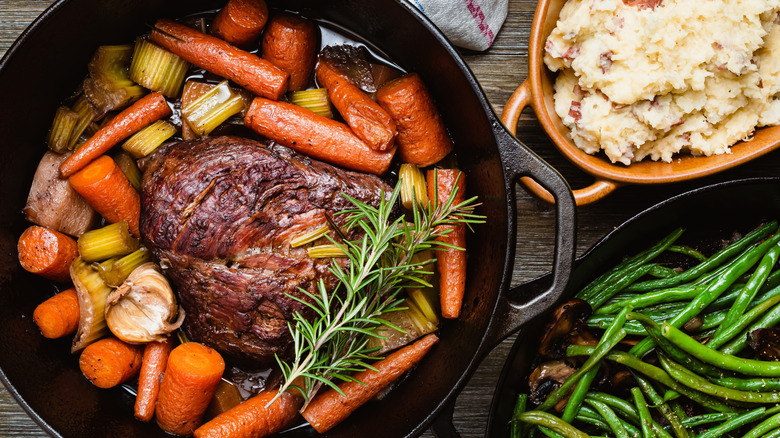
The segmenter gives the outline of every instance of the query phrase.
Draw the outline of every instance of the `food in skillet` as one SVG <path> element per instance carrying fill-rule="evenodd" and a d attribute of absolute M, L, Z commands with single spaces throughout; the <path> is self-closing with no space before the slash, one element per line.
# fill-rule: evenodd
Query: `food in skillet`
<path fill-rule="evenodd" d="M 777 353 L 780 316 L 780 235 L 777 220 L 762 225 L 743 236 L 736 234 L 729 239 L 697 241 L 702 251 L 678 243 L 684 231 L 679 228 L 645 251 L 632 256 L 604 273 L 559 307 L 544 330 L 535 369 L 529 376 L 529 391 L 519 396 L 511 426 L 511 437 L 548 436 L 582 437 L 592 435 L 659 437 L 779 436 L 780 430 L 780 365 Z"/>
<path fill-rule="evenodd" d="M 79 368 L 96 387 L 107 388 L 123 385 L 136 393 L 135 416 L 142 421 L 155 420 L 164 431 L 177 435 L 258 437 L 278 432 L 301 416 L 320 432 L 329 430 L 412 368 L 435 344 L 439 317 L 459 318 L 465 286 L 465 227 L 482 219 L 473 213 L 475 199 L 465 199 L 465 175 L 454 166 L 453 145 L 421 77 L 390 66 L 357 43 L 320 47 L 319 32 L 332 32 L 301 16 L 267 9 L 262 1 L 232 0 L 215 16 L 196 16 L 180 21 L 161 19 L 132 45 L 102 46 L 95 52 L 80 91 L 57 110 L 48 141 L 50 148 L 38 168 L 25 212 L 33 225 L 19 239 L 19 259 L 24 268 L 70 288 L 43 302 L 33 316 L 45 337 L 54 338 L 75 334 L 71 352 L 80 354 Z"/>
<path fill-rule="evenodd" d="M 568 0 L 562 9 L 557 25 L 546 42 L 544 61 L 551 70 L 559 73 L 555 82 L 555 111 L 570 130 L 575 144 L 590 155 L 602 151 L 614 163 L 630 164 L 647 158 L 669 162 L 680 152 L 704 156 L 728 153 L 731 146 L 741 140 L 749 140 L 755 128 L 780 124 L 780 54 L 780 2 L 773 0 L 734 1 L 730 0 L 707 0 L 693 4 L 684 0 L 625 1 L 621 0 Z"/>

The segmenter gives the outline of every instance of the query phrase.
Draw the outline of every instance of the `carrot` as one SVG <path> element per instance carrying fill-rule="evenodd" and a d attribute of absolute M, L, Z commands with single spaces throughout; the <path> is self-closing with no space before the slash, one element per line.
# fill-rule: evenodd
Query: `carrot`
<path fill-rule="evenodd" d="M 139 376 L 137 394 L 134 409 L 135 418 L 147 422 L 151 420 L 154 414 L 156 404 L 159 392 L 161 379 L 166 367 L 168 358 L 173 345 L 171 337 L 161 342 L 154 341 L 149 343 L 144 347 L 143 358 Z"/>
<path fill-rule="evenodd" d="M 39 328 L 43 336 L 50 339 L 54 339 L 75 333 L 80 319 L 79 304 L 77 293 L 74 288 L 70 288 L 51 297 L 37 306 L 33 313 L 33 320 Z"/>
<path fill-rule="evenodd" d="M 267 404 L 278 394 L 277 390 L 268 390 L 262 392 L 212 419 L 194 431 L 194 438 L 219 438 L 223 437 L 240 438 L 258 438 L 268 436 L 281 430 L 290 424 L 297 416 L 298 411 L 303 401 L 299 394 L 288 391 L 284 393 L 268 408 Z"/>
<path fill-rule="evenodd" d="M 437 270 L 440 276 L 440 296 L 442 316 L 446 318 L 458 318 L 465 289 L 466 265 L 466 250 L 446 249 L 436 253 Z M 442 203 L 446 201 L 456 186 L 458 190 L 454 198 L 454 204 L 459 204 L 465 200 L 465 177 L 463 173 L 457 170 L 447 169 L 428 170 L 427 178 L 429 199 Z M 466 233 L 465 224 L 454 226 L 446 226 L 453 230 L 439 239 L 457 247 L 465 249 L 466 241 Z"/>
<path fill-rule="evenodd" d="M 245 118 L 245 125 L 266 137 L 311 157 L 350 169 L 380 175 L 384 174 L 390 166 L 395 150 L 384 152 L 375 151 L 355 136 L 345 124 L 318 115 L 309 110 L 293 104 L 265 99 L 258 97 L 253 102 Z"/>
<path fill-rule="evenodd" d="M 29 272 L 36 274 L 57 282 L 64 282 L 70 280 L 70 265 L 78 256 L 78 247 L 76 241 L 63 233 L 39 226 L 31 226 L 24 231 L 20 237 L 17 245 L 19 260 L 22 267 Z"/>
<path fill-rule="evenodd" d="M 275 65 L 290 75 L 288 89 L 292 91 L 302 90 L 308 88 L 314 69 L 318 47 L 318 28 L 311 21 L 296 15 L 284 13 L 280 13 L 272 17 L 263 35 L 262 48 L 262 57 Z"/>
<path fill-rule="evenodd" d="M 222 10 L 218 13 L 211 25 L 211 33 L 215 36 L 224 40 L 236 46 L 246 46 L 255 41 L 259 36 L 268 19 L 268 8 L 264 0 L 229 0 Z"/>
<path fill-rule="evenodd" d="M 166 432 L 178 435 L 189 435 L 201 424 L 202 418 L 217 388 L 225 368 L 225 363 L 220 354 L 211 348 L 199 343 L 189 342 L 177 346 L 170 354 L 160 387 L 155 415 L 158 425 Z"/>
<path fill-rule="evenodd" d="M 111 388 L 121 384 L 136 376 L 141 368 L 142 356 L 141 346 L 128 344 L 116 338 L 105 338 L 88 345 L 83 351 L 79 359 L 79 367 L 86 378 L 98 388 Z"/>
<path fill-rule="evenodd" d="M 360 406 L 372 398 L 381 390 L 397 379 L 400 375 L 407 371 L 423 357 L 438 340 L 436 334 L 429 334 L 410 345 L 393 352 L 384 359 L 372 364 L 379 371 L 367 370 L 353 375 L 360 383 L 352 381 L 341 383 L 339 387 L 345 395 L 340 394 L 332 389 L 313 398 L 302 414 L 312 427 L 319 433 L 323 433 L 331 429 L 345 419 Z"/>
<path fill-rule="evenodd" d="M 268 61 L 248 52 L 241 50 L 218 38 L 203 33 L 179 23 L 166 19 L 162 19 L 157 21 L 150 35 L 151 40 L 196 66 L 228 79 L 258 95 L 277 100 L 287 91 L 289 75 Z"/>
<path fill-rule="evenodd" d="M 432 97 L 420 77 L 415 73 L 410 73 L 389 82 L 379 89 L 376 97 L 380 106 L 385 109 L 396 122 L 398 133 L 396 140 L 401 160 L 422 167 L 426 167 L 436 163 L 449 154 L 453 147 L 451 140 L 441 119 Z"/>
<path fill-rule="evenodd" d="M 152 92 L 131 105 L 109 121 L 60 165 L 59 170 L 62 178 L 67 178 L 84 167 L 93 160 L 103 154 L 122 141 L 150 124 L 171 114 L 171 110 L 161 92 Z"/>
<path fill-rule="evenodd" d="M 89 205 L 109 222 L 113 223 L 127 221 L 130 231 L 135 237 L 139 237 L 140 203 L 140 196 L 121 170 L 109 156 L 103 155 L 70 177 L 69 181 L 72 187 L 86 200 Z"/>
<path fill-rule="evenodd" d="M 358 87 L 324 60 L 320 59 L 316 69 L 317 80 L 322 87 L 327 88 L 330 100 L 358 138 L 362 140 L 373 149 L 379 151 L 385 151 L 393 147 L 396 133 L 396 123 L 385 110 Z"/>

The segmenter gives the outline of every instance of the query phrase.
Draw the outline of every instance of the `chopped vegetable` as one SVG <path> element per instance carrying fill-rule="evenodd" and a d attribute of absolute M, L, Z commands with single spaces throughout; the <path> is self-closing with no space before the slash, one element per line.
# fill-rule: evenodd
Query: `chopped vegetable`
<path fill-rule="evenodd" d="M 112 258 L 98 265 L 99 272 L 104 281 L 112 287 L 119 287 L 135 269 L 144 264 L 152 261 L 151 253 L 143 246 L 122 258 Z"/>
<path fill-rule="evenodd" d="M 382 337 L 369 337 L 368 346 L 378 349 L 371 355 L 381 356 L 388 352 L 408 344 L 430 333 L 434 332 L 437 328 L 437 324 L 428 319 L 411 299 L 406 299 L 401 305 L 404 309 L 391 312 L 383 316 L 383 320 L 392 325 L 384 325 L 377 328 L 376 333 Z"/>
<path fill-rule="evenodd" d="M 413 164 L 405 163 L 401 165 L 399 172 L 399 179 L 401 182 L 401 200 L 403 205 L 406 209 L 412 211 L 414 203 L 419 204 L 426 205 L 428 201 L 427 190 L 427 184 L 422 171 Z"/>
<path fill-rule="evenodd" d="M 146 94 L 146 90 L 130 79 L 128 72 L 133 45 L 122 45 L 100 46 L 96 51 L 88 66 L 90 76 L 83 83 L 85 95 L 95 108 L 99 116 L 111 111 L 123 108 L 137 100 Z"/>
<path fill-rule="evenodd" d="M 102 338 L 110 333 L 106 324 L 104 314 L 106 300 L 112 289 L 104 283 L 95 268 L 78 257 L 71 266 L 71 277 L 78 294 L 80 315 L 79 326 L 71 348 L 71 352 L 77 352 L 98 339 Z"/>
<path fill-rule="evenodd" d="M 297 416 L 298 410 L 302 403 L 302 397 L 289 391 L 276 398 L 277 394 L 275 390 L 262 392 L 240 404 L 219 415 L 207 423 L 198 428 L 194 433 L 194 438 L 220 438 L 224 437 L 239 438 L 261 438 L 280 431 L 292 423 Z"/>
<path fill-rule="evenodd" d="M 77 143 L 80 137 L 94 120 L 95 121 L 98 116 L 97 109 L 88 100 L 83 94 L 82 96 L 77 99 L 72 108 L 72 110 L 79 116 L 68 140 L 69 149 L 72 149 Z"/>
<path fill-rule="evenodd" d="M 78 256 L 78 247 L 76 241 L 66 235 L 50 229 L 38 226 L 31 226 L 24 231 L 20 237 L 17 246 L 19 261 L 22 267 L 29 272 L 36 274 L 57 282 L 66 282 L 70 277 L 70 265 Z"/>
<path fill-rule="evenodd" d="M 60 167 L 60 173 L 63 178 L 68 178 L 117 144 L 155 121 L 171 115 L 171 110 L 161 93 L 153 92 L 136 102 L 113 118 L 70 156 Z"/>
<path fill-rule="evenodd" d="M 159 91 L 167 97 L 174 98 L 179 95 L 188 69 L 190 64 L 178 56 L 139 36 L 136 41 L 129 72 L 131 79 L 151 90 Z"/>
<path fill-rule="evenodd" d="M 147 422 L 151 421 L 154 414 L 156 402 L 159 394 L 161 380 L 166 368 L 168 359 L 173 346 L 173 342 L 171 336 L 163 340 L 150 342 L 144 347 L 142 363 L 139 375 L 137 393 L 134 408 L 134 414 L 137 419 Z"/>
<path fill-rule="evenodd" d="M 326 225 L 319 228 L 313 230 L 301 235 L 297 236 L 290 240 L 290 246 L 293 248 L 299 247 L 304 245 L 315 241 L 327 235 L 330 230 L 329 226 Z"/>
<path fill-rule="evenodd" d="M 289 74 L 288 90 L 293 91 L 303 90 L 309 87 L 314 69 L 318 47 L 319 29 L 312 21 L 298 15 L 284 12 L 280 12 L 273 15 L 269 20 L 263 34 L 261 49 L 263 58 L 279 68 Z"/>
<path fill-rule="evenodd" d="M 258 39 L 268 19 L 269 12 L 266 4 L 264 0 L 229 0 L 227 3 L 214 19 L 211 26 L 211 33 L 215 36 L 224 40 L 233 45 L 240 47 L 247 46 Z"/>
<path fill-rule="evenodd" d="M 69 178 L 71 186 L 102 216 L 110 223 L 126 221 L 133 236 L 139 236 L 140 204 L 140 195 L 134 188 L 126 176 L 109 156 L 104 155 L 93 161 Z M 87 259 L 91 262 L 96 259 Z"/>
<path fill-rule="evenodd" d="M 136 159 L 144 157 L 152 153 L 158 147 L 176 133 L 177 128 L 166 121 L 158 120 L 130 137 L 122 146 L 123 149 L 132 155 Z"/>
<path fill-rule="evenodd" d="M 434 309 L 434 301 L 431 296 L 436 292 L 432 288 L 421 289 L 417 288 L 415 289 L 410 289 L 408 293 L 411 300 L 417 307 L 431 324 L 438 325 L 439 321 L 435 310 Z"/>
<path fill-rule="evenodd" d="M 307 248 L 308 255 L 312 258 L 326 258 L 341 257 L 345 257 L 344 251 L 338 246 L 334 244 L 324 244 Z"/>
<path fill-rule="evenodd" d="M 135 160 L 128 153 L 123 151 L 114 155 L 113 158 L 116 164 L 124 174 L 135 190 L 140 192 L 141 186 L 141 181 L 142 175 Z"/>
<path fill-rule="evenodd" d="M 113 338 L 107 338 L 95 342 L 87 346 L 81 354 L 79 360 L 79 366 L 83 374 L 93 385 L 105 389 L 114 387 L 123 383 L 138 375 L 141 367 L 142 357 L 142 349 L 138 346 L 128 344 Z"/>
<path fill-rule="evenodd" d="M 223 378 L 220 382 L 206 412 L 204 417 L 208 420 L 210 420 L 223 413 L 242 403 L 243 400 L 239 389 L 234 383 Z"/>
<path fill-rule="evenodd" d="M 238 93 L 233 92 L 229 86 L 227 81 L 223 81 L 209 91 L 205 93 L 182 109 L 182 116 L 191 129 L 199 136 L 203 136 L 207 135 L 217 127 L 231 117 L 241 112 L 247 103 L 242 96 Z"/>
<path fill-rule="evenodd" d="M 167 279 L 161 274 L 159 266 L 154 263 L 145 263 L 134 270 L 123 284 L 112 292 L 108 297 L 105 308 L 105 318 L 109 328 L 114 335 L 125 342 L 142 343 L 164 340 L 168 334 L 180 327 L 184 319 L 184 312 L 180 311 L 173 292 Z"/>
<path fill-rule="evenodd" d="M 352 377 L 356 380 L 345 382 L 339 385 L 340 392 L 332 389 L 315 397 L 302 412 L 303 416 L 317 432 L 323 433 L 331 429 L 345 419 L 355 410 L 373 397 L 382 389 L 394 381 L 401 375 L 422 359 L 438 340 L 435 334 L 430 334 L 411 345 L 391 353 L 384 359 L 374 363 L 373 367 L 377 370 L 368 370 L 356 373 Z"/>
<path fill-rule="evenodd" d="M 139 245 L 139 241 L 130 235 L 127 223 L 123 221 L 112 224 L 105 227 L 87 232 L 81 235 L 78 240 L 78 251 L 81 257 L 84 262 L 91 262 L 102 261 L 113 257 L 126 255 L 138 249 Z"/>
<path fill-rule="evenodd" d="M 296 91 L 289 93 L 289 101 L 294 104 L 310 110 L 316 114 L 328 118 L 333 118 L 333 114 L 328 94 L 328 90 L 324 88 L 315 88 L 315 89 Z"/>
<path fill-rule="evenodd" d="M 177 346 L 169 356 L 166 368 L 161 384 L 155 413 L 157 424 L 166 432 L 178 435 L 189 435 L 198 427 L 220 381 L 225 368 L 225 363 L 220 354 L 211 348 L 199 343 L 191 342 Z"/>
<path fill-rule="evenodd" d="M 79 319 L 79 305 L 77 293 L 74 288 L 70 288 L 53 296 L 37 306 L 33 313 L 33 320 L 39 328 L 43 336 L 50 339 L 56 339 L 74 333 L 78 327 Z"/>
<path fill-rule="evenodd" d="M 58 153 L 62 153 L 70 149 L 73 145 L 70 144 L 70 139 L 79 119 L 79 114 L 65 106 L 60 106 L 55 113 L 54 120 L 48 136 L 47 143 L 50 149 Z"/>

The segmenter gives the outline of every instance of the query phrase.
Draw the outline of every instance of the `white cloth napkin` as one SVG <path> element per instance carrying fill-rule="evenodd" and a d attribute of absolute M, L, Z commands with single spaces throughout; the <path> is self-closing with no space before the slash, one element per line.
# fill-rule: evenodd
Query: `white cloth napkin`
<path fill-rule="evenodd" d="M 407 0 L 432 20 L 454 45 L 464 48 L 482 51 L 487 49 L 492 45 L 496 35 L 506 19 L 508 7 L 508 0 Z"/>

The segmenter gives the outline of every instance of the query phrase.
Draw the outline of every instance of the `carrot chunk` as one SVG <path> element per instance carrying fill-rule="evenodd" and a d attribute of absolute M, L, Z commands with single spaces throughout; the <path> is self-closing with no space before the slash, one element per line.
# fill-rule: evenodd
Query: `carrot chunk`
<path fill-rule="evenodd" d="M 38 226 L 31 226 L 24 231 L 20 237 L 17 245 L 19 260 L 22 267 L 29 272 L 36 274 L 57 282 L 64 282 L 70 280 L 70 265 L 78 256 L 78 247 L 76 241 L 65 234 L 46 228 Z"/>
<path fill-rule="evenodd" d="M 166 368 L 160 387 L 155 415 L 157 423 L 162 429 L 169 433 L 179 435 L 189 435 L 201 424 L 202 418 L 217 388 L 225 368 L 224 360 L 218 352 L 200 343 L 188 342 L 175 348 L 169 355 Z"/>
<path fill-rule="evenodd" d="M 88 345 L 83 351 L 79 359 L 79 365 L 82 372 L 87 379 L 96 386 L 102 388 L 111 388 L 121 384 L 136 376 L 141 368 L 142 356 L 141 347 L 129 344 L 115 338 L 105 338 Z"/>
<path fill-rule="evenodd" d="M 342 395 L 333 389 L 316 396 L 301 414 L 317 432 L 323 433 L 334 427 L 345 419 L 354 411 L 407 371 L 423 357 L 438 340 L 437 335 L 429 334 L 410 345 L 393 352 L 384 359 L 372 364 L 378 371 L 368 370 L 354 374 L 353 377 L 363 384 L 352 381 L 340 384 L 339 388 L 346 394 Z"/>
<path fill-rule="evenodd" d="M 171 110 L 161 92 L 154 92 L 145 96 L 120 113 L 99 130 L 60 165 L 59 170 L 62 177 L 66 179 L 128 137 L 154 122 L 170 115 Z"/>
<path fill-rule="evenodd" d="M 143 358 L 138 383 L 138 387 L 134 410 L 135 417 L 142 421 L 148 422 L 153 418 L 160 388 L 161 379 L 166 368 L 168 359 L 173 345 L 171 337 L 161 342 L 154 341 L 149 343 L 144 347 Z"/>
<path fill-rule="evenodd" d="M 140 203 L 140 196 L 121 170 L 109 156 L 104 155 L 95 160 L 78 172 L 72 175 L 69 179 L 70 184 L 88 203 L 94 209 L 110 223 L 127 221 L 131 232 L 135 237 L 139 237 Z"/>
<path fill-rule="evenodd" d="M 461 224 L 456 226 L 446 226 L 453 230 L 438 239 L 465 250 L 448 249 L 436 252 L 437 266 L 440 277 L 440 294 L 442 317 L 453 319 L 459 316 L 465 290 L 466 268 L 466 230 L 465 225 Z M 453 206 L 465 200 L 465 175 L 458 170 L 446 169 L 428 170 L 427 180 L 428 186 L 428 197 L 435 202 L 443 203 L 448 199 L 453 190 L 457 187 L 457 193 L 454 198 Z"/>
<path fill-rule="evenodd" d="M 266 406 L 277 394 L 276 390 L 264 391 L 219 415 L 194 431 L 195 438 L 219 438 L 223 437 L 240 438 L 261 438 L 280 431 L 291 423 L 297 416 L 298 410 L 302 404 L 302 399 L 298 394 L 294 394 L 289 391 L 284 393 L 270 406 Z"/>
<path fill-rule="evenodd" d="M 70 288 L 53 296 L 37 306 L 33 313 L 33 320 L 39 328 L 43 336 L 50 339 L 54 339 L 75 333 L 80 319 L 79 304 L 77 293 L 74 288 Z"/>
<path fill-rule="evenodd" d="M 240 47 L 245 47 L 257 40 L 263 29 L 268 19 L 268 8 L 264 0 L 229 0 L 222 10 L 218 13 L 211 25 L 211 33 L 215 36 L 224 40 L 233 45 Z"/>
<path fill-rule="evenodd" d="M 290 75 L 288 90 L 295 91 L 306 89 L 310 84 L 316 58 L 316 53 L 318 49 L 318 27 L 311 21 L 296 15 L 284 13 L 278 13 L 270 20 L 263 36 L 262 47 L 262 57 L 275 65 Z"/>

